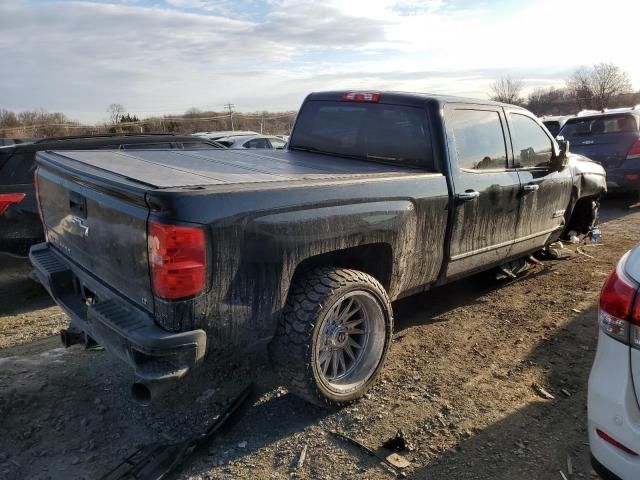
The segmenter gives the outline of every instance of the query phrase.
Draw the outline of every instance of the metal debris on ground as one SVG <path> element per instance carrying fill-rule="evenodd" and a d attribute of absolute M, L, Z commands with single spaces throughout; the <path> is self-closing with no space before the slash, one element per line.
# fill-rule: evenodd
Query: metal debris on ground
<path fill-rule="evenodd" d="M 304 444 L 304 445 L 301 451 L 296 465 L 296 469 L 300 470 L 303 466 L 306 458 L 307 450 L 307 444 Z"/>
<path fill-rule="evenodd" d="M 410 462 L 404 457 L 396 453 L 392 453 L 386 457 L 386 460 L 397 468 L 402 469 L 406 468 L 410 466 Z"/>
<path fill-rule="evenodd" d="M 594 245 L 595 244 L 601 243 L 602 239 L 601 230 L 597 227 L 592 229 L 590 233 L 591 241 Z"/>
<path fill-rule="evenodd" d="M 563 388 L 562 390 L 561 388 L 561 393 L 563 393 L 566 397 L 570 397 L 571 395 L 571 393 L 567 390 Z"/>
<path fill-rule="evenodd" d="M 550 244 L 546 247 L 545 251 L 548 256 L 553 259 L 563 259 L 571 257 L 571 252 L 565 248 L 561 241 L 557 241 Z"/>
<path fill-rule="evenodd" d="M 569 454 L 567 454 L 566 459 L 568 475 L 569 473 L 570 477 L 573 473 L 573 467 L 571 458 Z"/>
<path fill-rule="evenodd" d="M 499 280 L 507 279 L 509 278 L 514 279 L 523 274 L 527 272 L 531 266 L 525 258 L 521 258 L 506 263 L 499 266 L 498 269 L 499 270 L 496 275 L 496 279 Z"/>
<path fill-rule="evenodd" d="M 245 403 L 253 389 L 252 383 L 240 393 L 204 432 L 190 438 L 185 441 L 172 444 L 163 444 L 155 443 L 139 449 L 112 470 L 103 476 L 100 480 L 162 480 L 177 469 L 192 455 L 200 448 L 206 446 L 220 429 L 236 414 Z"/>
<path fill-rule="evenodd" d="M 532 387 L 537 394 L 541 397 L 546 399 L 551 400 L 555 399 L 555 397 L 538 384 L 534 383 Z"/>
<path fill-rule="evenodd" d="M 358 441 L 340 433 L 334 431 L 330 431 L 331 434 L 340 439 L 357 447 L 369 455 L 374 457 L 381 461 L 389 470 L 397 476 L 402 478 L 406 478 L 406 473 L 403 472 L 386 458 L 378 454 L 374 450 Z"/>

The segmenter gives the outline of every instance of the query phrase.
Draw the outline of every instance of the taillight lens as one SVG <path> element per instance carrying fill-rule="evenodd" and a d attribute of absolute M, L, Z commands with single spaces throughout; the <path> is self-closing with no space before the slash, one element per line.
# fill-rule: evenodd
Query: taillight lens
<path fill-rule="evenodd" d="M 8 194 L 0 194 L 0 215 L 4 214 L 10 205 L 20 203 L 25 197 L 25 193 L 12 193 Z"/>
<path fill-rule="evenodd" d="M 627 280 L 622 272 L 621 267 L 623 260 L 609 276 L 605 282 L 601 291 L 598 316 L 600 327 L 604 333 L 625 343 L 629 343 L 630 324 L 634 319 L 634 314 L 637 314 L 638 305 L 634 306 L 634 301 L 636 296 L 637 286 L 633 284 L 631 280 Z M 639 320 L 637 316 L 635 320 Z"/>
<path fill-rule="evenodd" d="M 175 300 L 197 295 L 204 290 L 206 281 L 206 249 L 204 232 L 201 228 L 171 225 L 153 222 L 149 222 L 148 232 L 149 260 L 151 265 L 152 283 L 154 294 L 159 297 L 170 300 Z"/>
<path fill-rule="evenodd" d="M 640 158 L 640 138 L 634 142 L 634 143 L 630 149 L 627 153 L 627 159 L 631 159 Z"/>
<path fill-rule="evenodd" d="M 380 93 L 376 92 L 348 92 L 342 95 L 342 100 L 345 101 L 360 102 L 364 102 L 377 103 L 380 98 Z"/>

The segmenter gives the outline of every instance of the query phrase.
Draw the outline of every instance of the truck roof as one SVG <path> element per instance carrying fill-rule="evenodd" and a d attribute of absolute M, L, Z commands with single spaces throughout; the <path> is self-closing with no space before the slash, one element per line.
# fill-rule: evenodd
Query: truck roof
<path fill-rule="evenodd" d="M 509 107 L 522 108 L 518 106 L 502 103 L 487 99 L 478 99 L 446 95 L 413 92 L 393 91 L 365 90 L 349 90 L 314 92 L 308 95 L 305 100 L 315 100 L 340 101 L 345 93 L 359 91 L 375 92 L 380 94 L 380 103 L 394 103 L 417 106 L 423 105 L 426 100 L 437 104 L 454 103 L 463 103 Z"/>
<path fill-rule="evenodd" d="M 417 171 L 411 167 L 383 164 L 362 160 L 322 156 L 322 161 L 318 161 L 318 154 L 304 152 L 273 150 L 262 150 L 258 152 L 248 150 L 212 149 L 195 151 L 181 150 L 86 150 L 38 152 L 38 158 L 80 172 L 119 177 L 128 182 L 136 182 L 156 189 L 180 187 L 219 186 L 238 184 L 262 184 L 287 181 L 329 180 L 374 175 L 414 175 Z"/>

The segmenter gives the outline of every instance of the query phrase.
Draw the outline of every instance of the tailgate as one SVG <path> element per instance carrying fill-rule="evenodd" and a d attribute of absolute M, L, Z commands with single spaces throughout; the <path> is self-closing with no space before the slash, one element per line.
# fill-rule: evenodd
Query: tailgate
<path fill-rule="evenodd" d="M 618 168 L 622 162 L 626 159 L 627 153 L 638 137 L 637 134 L 629 133 L 620 133 L 618 134 L 613 134 L 591 135 L 587 138 L 576 138 L 571 141 L 571 151 L 585 156 L 602 164 L 605 170 Z"/>
<path fill-rule="evenodd" d="M 147 251 L 147 220 L 149 211 L 144 200 L 145 192 L 140 188 L 126 188 L 127 180 L 118 184 L 117 177 L 107 181 L 99 176 L 84 175 L 78 170 L 64 168 L 61 164 L 46 161 L 47 156 L 40 157 L 36 177 L 42 217 L 48 242 L 75 263 L 102 282 L 148 311 L 153 311 L 153 305 Z"/>

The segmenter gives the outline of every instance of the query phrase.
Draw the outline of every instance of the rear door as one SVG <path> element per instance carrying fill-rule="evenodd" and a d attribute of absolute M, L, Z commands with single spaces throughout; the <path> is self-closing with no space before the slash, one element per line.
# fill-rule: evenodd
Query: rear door
<path fill-rule="evenodd" d="M 520 181 L 517 173 L 512 167 L 507 147 L 506 123 L 504 113 L 500 107 L 465 104 L 446 104 L 445 109 L 445 124 L 455 200 L 447 277 L 451 278 L 493 264 L 498 264 L 510 255 L 512 244 L 515 237 L 519 206 Z"/>
<path fill-rule="evenodd" d="M 564 226 L 565 212 L 569 204 L 572 191 L 572 177 L 570 168 L 565 168 L 561 171 L 551 171 L 550 163 L 556 147 L 553 140 L 535 117 L 528 112 L 518 109 L 507 109 L 507 115 L 514 161 L 521 184 L 516 240 L 512 252 L 513 254 L 524 253 L 544 245 L 553 234 L 558 232 Z"/>

